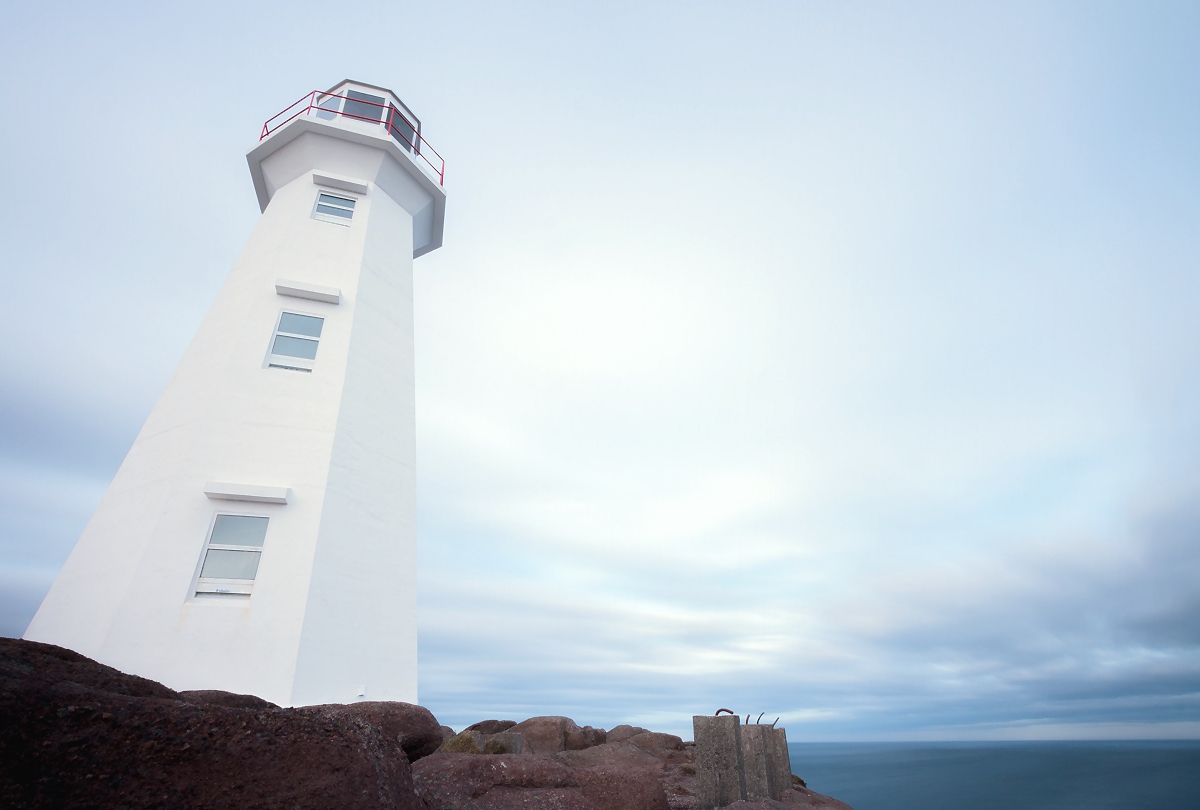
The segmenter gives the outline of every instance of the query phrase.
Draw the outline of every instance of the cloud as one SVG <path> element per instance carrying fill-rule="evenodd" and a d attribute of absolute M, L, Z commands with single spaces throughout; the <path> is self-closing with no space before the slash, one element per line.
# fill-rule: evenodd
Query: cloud
<path fill-rule="evenodd" d="M 0 632 L 18 633 L 69 550 L 259 215 L 240 157 L 264 117 L 307 90 L 350 74 L 397 87 L 451 165 L 446 245 L 416 264 L 421 696 L 447 723 L 560 711 L 592 724 L 635 722 L 688 734 L 690 714 L 720 707 L 782 716 L 793 739 L 1192 735 L 1200 686 L 1196 492 L 1200 492 L 1200 347 L 1195 110 L 1191 11 L 892 8 L 697 9 L 683 20 L 672 6 L 603 9 L 355 6 L 342 25 L 443 33 L 407 39 L 405 50 L 358 49 L 336 70 L 295 45 L 325 32 L 326 9 L 213 5 L 198 16 L 184 6 L 95 15 L 22 7 L 0 31 L 10 97 L 70 97 L 85 124 L 18 128 L 0 160 L 19 193 L 0 201 L 9 306 L 0 324 Z M 112 106 L 129 76 L 139 76 L 142 103 Z"/>

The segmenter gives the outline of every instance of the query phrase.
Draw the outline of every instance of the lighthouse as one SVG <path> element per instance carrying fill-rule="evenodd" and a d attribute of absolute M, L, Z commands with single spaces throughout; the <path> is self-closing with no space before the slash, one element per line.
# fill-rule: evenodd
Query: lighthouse
<path fill-rule="evenodd" d="M 262 215 L 189 346 L 28 629 L 25 639 L 56 644 L 179 690 L 214 689 L 257 695 L 285 706 L 374 700 L 417 701 L 413 262 L 441 245 L 445 207 L 444 162 L 422 136 L 421 122 L 392 90 L 347 80 L 326 91 L 314 91 L 265 123 L 247 159 Z"/>

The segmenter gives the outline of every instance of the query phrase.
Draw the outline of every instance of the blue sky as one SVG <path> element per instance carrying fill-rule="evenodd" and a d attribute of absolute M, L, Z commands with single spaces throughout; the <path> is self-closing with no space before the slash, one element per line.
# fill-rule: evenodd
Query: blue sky
<path fill-rule="evenodd" d="M 597 726 L 628 722 L 689 734 L 690 716 L 724 707 L 782 717 L 792 740 L 1200 737 L 1200 260 L 1199 11 L 1187 3 L 209 4 L 10 4 L 0 11 L 0 78 L 7 102 L 0 142 L 3 309 L 0 336 L 0 633 L 23 632 L 259 216 L 244 158 L 265 119 L 308 91 L 351 77 L 393 88 L 423 120 L 425 136 L 448 159 L 446 247 L 416 262 L 421 698 L 447 724 L 558 712 Z"/>

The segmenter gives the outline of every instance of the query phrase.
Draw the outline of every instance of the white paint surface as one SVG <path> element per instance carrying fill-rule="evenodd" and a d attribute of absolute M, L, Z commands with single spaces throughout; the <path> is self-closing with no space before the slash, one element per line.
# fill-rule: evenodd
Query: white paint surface
<path fill-rule="evenodd" d="M 284 705 L 352 701 L 369 689 L 373 699 L 417 701 L 415 483 L 412 272 L 414 219 L 444 205 L 444 196 L 390 140 L 322 121 L 316 131 L 295 120 L 250 151 L 251 173 L 269 191 L 262 218 L 24 637 L 68 647 L 112 666 L 182 689 L 217 689 L 254 694 Z M 271 518 L 250 600 L 196 600 L 193 589 L 209 527 L 218 512 Z M 324 324 L 311 374 L 265 367 L 265 354 L 281 309 L 323 317 Z M 313 219 L 314 173 L 361 178 L 367 185 L 348 228 Z M 281 273 L 339 293 L 341 305 L 317 300 L 282 303 L 275 287 Z M 266 497 L 282 488 L 287 503 Z"/>

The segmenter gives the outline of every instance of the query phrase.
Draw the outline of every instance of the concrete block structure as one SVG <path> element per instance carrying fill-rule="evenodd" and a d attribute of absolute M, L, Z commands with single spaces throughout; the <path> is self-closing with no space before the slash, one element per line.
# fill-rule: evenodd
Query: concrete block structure
<path fill-rule="evenodd" d="M 791 788 L 792 779 L 785 732 L 770 725 L 750 724 L 741 725 L 737 715 L 694 716 L 695 764 L 698 781 L 699 810 L 713 810 L 741 800 L 773 799 L 780 802 Z"/>
<path fill-rule="evenodd" d="M 741 731 L 742 754 L 745 790 L 745 799 L 770 798 L 779 799 L 778 793 L 772 789 L 771 755 L 773 751 L 773 729 L 769 726 L 746 724 Z M 767 744 L 770 738 L 771 745 Z"/>
<path fill-rule="evenodd" d="M 785 729 L 763 726 L 771 732 L 767 737 L 767 748 L 768 770 L 770 781 L 770 797 L 780 801 L 792 787 L 793 781 Z"/>
<path fill-rule="evenodd" d="M 346 80 L 327 91 L 315 91 L 266 123 L 246 158 L 263 215 L 81 537 L 27 630 L 24 638 L 65 646 L 119 669 L 163 682 L 174 689 L 218 689 L 261 696 L 282 705 L 417 699 L 413 259 L 441 246 L 445 208 L 444 165 L 421 135 L 421 123 L 391 90 Z"/>
<path fill-rule="evenodd" d="M 713 810 L 727 805 L 746 797 L 740 718 L 730 715 L 716 716 L 693 716 L 693 726 L 695 749 L 694 765 L 697 771 L 699 810 Z"/>

